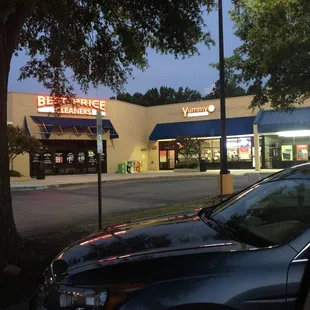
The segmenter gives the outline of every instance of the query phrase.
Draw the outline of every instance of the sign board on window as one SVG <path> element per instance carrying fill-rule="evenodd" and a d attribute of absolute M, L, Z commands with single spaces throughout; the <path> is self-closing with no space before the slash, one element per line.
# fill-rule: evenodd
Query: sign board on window
<path fill-rule="evenodd" d="M 308 145 L 296 145 L 296 159 L 299 161 L 308 161 Z"/>
<path fill-rule="evenodd" d="M 47 152 L 43 154 L 44 164 L 48 165 L 52 164 L 52 154 L 48 152 Z"/>
<path fill-rule="evenodd" d="M 292 145 L 282 145 L 281 148 L 281 155 L 282 161 L 292 161 L 293 159 L 293 149 Z"/>

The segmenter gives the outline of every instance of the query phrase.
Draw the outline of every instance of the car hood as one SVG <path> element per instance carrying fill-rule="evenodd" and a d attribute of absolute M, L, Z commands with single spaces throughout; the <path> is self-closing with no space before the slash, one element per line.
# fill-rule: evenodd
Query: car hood
<path fill-rule="evenodd" d="M 194 211 L 153 218 L 144 219 L 107 227 L 102 232 L 94 234 L 70 246 L 61 253 L 57 258 L 64 260 L 68 263 L 70 270 L 84 266 L 89 264 L 137 256 L 183 250 L 187 250 L 204 247 L 215 248 L 222 247 L 234 243 L 226 235 L 218 232 L 211 228 L 202 221 L 198 215 L 197 211 Z"/>

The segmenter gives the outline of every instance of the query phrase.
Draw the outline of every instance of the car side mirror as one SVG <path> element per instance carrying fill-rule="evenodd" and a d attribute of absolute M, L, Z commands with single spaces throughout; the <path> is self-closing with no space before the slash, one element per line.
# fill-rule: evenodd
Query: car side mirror
<path fill-rule="evenodd" d="M 54 276 L 55 276 L 57 280 L 61 278 L 61 276 L 67 272 L 69 267 L 68 263 L 65 261 L 61 259 L 57 260 L 56 259 L 53 263 L 53 267 L 52 265 Z"/>

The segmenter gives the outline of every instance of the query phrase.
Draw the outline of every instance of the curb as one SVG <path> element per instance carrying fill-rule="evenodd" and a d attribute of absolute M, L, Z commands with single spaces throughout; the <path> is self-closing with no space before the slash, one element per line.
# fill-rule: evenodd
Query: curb
<path fill-rule="evenodd" d="M 118 184 L 133 183 L 137 183 L 143 181 L 148 182 L 164 180 L 175 180 L 180 179 L 178 180 L 187 179 L 213 179 L 217 177 L 217 174 L 213 175 L 207 175 L 204 174 L 200 175 L 176 175 L 174 176 L 170 175 L 165 176 L 143 177 L 138 177 L 130 179 L 130 178 L 126 179 L 108 180 L 102 180 L 102 184 Z M 97 181 L 92 181 L 90 182 L 74 182 L 59 184 L 41 185 L 37 185 L 21 187 L 11 187 L 11 191 L 13 192 L 32 191 L 39 190 L 54 189 L 70 187 L 79 186 L 93 186 L 98 184 Z M 249 172 L 241 175 L 235 175 L 235 177 L 240 177 L 249 176 Z M 262 176 L 266 177 L 270 174 L 266 173 L 267 174 L 261 174 Z"/>
<path fill-rule="evenodd" d="M 92 185 L 98 185 L 97 181 L 92 181 L 90 182 L 85 182 L 65 183 L 61 184 L 39 185 L 20 187 L 11 187 L 11 191 L 14 192 L 29 191 L 38 190 L 53 189 L 71 187 L 75 186 Z M 173 180 L 180 179 L 180 176 L 174 176 L 168 175 L 170 176 L 148 177 L 142 177 L 130 179 L 106 180 L 102 180 L 102 183 L 108 184 L 127 183 L 135 183 L 143 181 L 150 182 L 154 181 L 167 180 Z M 192 175 L 186 176 L 182 175 L 182 178 L 191 179 L 215 178 L 217 176 L 213 175 Z"/>

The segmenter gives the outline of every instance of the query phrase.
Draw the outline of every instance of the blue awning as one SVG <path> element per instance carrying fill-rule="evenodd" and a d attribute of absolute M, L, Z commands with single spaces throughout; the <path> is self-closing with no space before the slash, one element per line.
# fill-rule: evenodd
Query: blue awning
<path fill-rule="evenodd" d="M 258 133 L 273 133 L 283 131 L 299 130 L 310 129 L 310 107 L 306 107 L 302 108 L 295 109 L 291 111 L 283 111 L 261 110 L 258 114 L 254 122 L 254 123 L 258 125 Z"/>
<path fill-rule="evenodd" d="M 24 128 L 26 135 L 30 137 L 31 136 L 27 121 L 26 117 L 24 117 Z"/>
<path fill-rule="evenodd" d="M 49 137 L 54 127 L 58 127 L 62 129 L 77 128 L 78 131 L 85 128 L 90 128 L 91 132 L 95 134 L 96 132 L 96 119 L 86 119 L 72 118 L 54 117 L 50 117 L 30 116 L 36 122 L 43 124 L 46 129 L 48 136 Z M 110 120 L 104 119 L 102 122 L 102 128 L 110 131 L 110 139 L 114 139 L 119 137 L 112 124 Z"/>
<path fill-rule="evenodd" d="M 204 120 L 202 121 L 193 121 L 173 123 L 169 123 L 157 124 L 151 134 L 148 140 L 174 139 L 181 136 L 186 137 L 216 137 L 221 136 L 220 120 Z M 239 118 L 229 118 L 226 123 L 227 127 L 227 136 L 235 136 L 242 135 L 253 134 L 253 124 L 255 117 L 241 117 Z"/>

